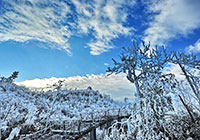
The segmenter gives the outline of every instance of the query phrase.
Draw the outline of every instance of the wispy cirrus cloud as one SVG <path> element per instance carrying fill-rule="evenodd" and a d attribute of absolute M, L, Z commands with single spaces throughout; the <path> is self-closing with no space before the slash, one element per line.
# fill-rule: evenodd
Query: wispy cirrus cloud
<path fill-rule="evenodd" d="M 146 6 L 147 12 L 149 14 L 150 22 L 148 23 L 149 27 L 145 30 L 144 40 L 147 41 L 151 41 L 153 45 L 154 44 L 160 44 L 158 45 L 164 44 L 171 40 L 180 36 L 184 36 L 184 37 L 191 33 L 196 29 L 200 27 L 200 8 L 199 10 L 200 5 L 200 1 L 198 0 L 191 0 L 193 1 L 187 0 L 151 0 L 153 1 L 144 2 Z"/>
<path fill-rule="evenodd" d="M 29 0 L 13 1 L 9 0 L 7 1 L 3 1 L 4 11 L 0 17 L 0 41 L 5 41 L 12 40 L 20 42 L 25 42 L 31 40 L 35 40 L 47 43 L 52 47 L 56 47 L 58 49 L 63 49 L 69 52 L 69 47 L 68 39 L 72 34 L 70 30 L 68 25 L 63 25 L 67 17 L 65 16 L 71 13 L 70 7 L 66 3 L 62 2 L 45 0 L 43 1 L 36 0 L 32 1 L 33 0 Z M 74 23 L 68 22 L 69 25 Z"/>
<path fill-rule="evenodd" d="M 128 14 L 128 9 L 126 8 L 134 6 L 135 2 L 136 1 L 126 0 L 122 1 L 114 0 L 109 0 L 105 2 L 104 0 L 95 0 L 95 2 L 91 3 L 92 2 L 84 3 L 83 5 L 83 2 L 78 0 L 73 0 L 73 2 L 77 10 L 78 15 L 78 27 L 82 32 L 87 34 L 87 33 L 91 32 L 94 37 L 92 41 L 87 44 L 90 48 L 91 50 L 91 54 L 96 55 L 107 51 L 112 48 L 113 48 L 112 40 L 118 38 L 120 34 L 121 35 L 130 35 L 132 30 L 135 28 L 130 27 L 126 27 L 122 24 L 126 23 Z"/>
<path fill-rule="evenodd" d="M 51 48 L 62 49 L 71 54 L 69 40 L 73 36 L 77 36 L 88 35 L 93 37 L 86 45 L 91 49 L 90 53 L 94 55 L 98 55 L 109 50 L 114 47 L 111 40 L 118 38 L 120 34 L 121 35 L 130 35 L 133 28 L 124 26 L 125 22 L 126 24 L 128 13 L 128 8 L 134 6 L 135 2 L 130 0 L 125 0 L 120 2 L 116 0 L 94 0 L 90 1 L 82 0 L 76 0 L 64 1 L 57 0 L 53 1 L 49 0 L 23 0 L 17 1 L 7 0 L 3 0 L 2 3 L 0 15 L 0 41 L 5 41 L 12 40 L 20 42 L 25 42 L 31 40 L 35 40 L 47 43 Z"/>

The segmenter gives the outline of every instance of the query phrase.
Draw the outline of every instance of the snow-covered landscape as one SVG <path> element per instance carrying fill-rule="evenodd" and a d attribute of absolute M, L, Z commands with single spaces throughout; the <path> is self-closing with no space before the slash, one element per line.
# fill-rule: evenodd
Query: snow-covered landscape
<path fill-rule="evenodd" d="M 193 55 L 188 55 L 179 52 L 167 53 L 165 48 L 151 48 L 143 43 L 143 48 L 135 44 L 130 49 L 123 48 L 119 62 L 113 59 L 114 64 L 113 68 L 107 67 L 108 77 L 114 73 L 124 73 L 129 81 L 135 86 L 134 100 L 126 98 L 122 101 L 113 100 L 110 95 L 102 94 L 97 90 L 93 90 L 89 85 L 86 89 L 67 89 L 67 78 L 58 78 L 39 80 L 40 83 L 34 84 L 38 86 L 27 86 L 27 83 L 36 83 L 35 80 L 15 84 L 14 81 L 18 76 L 19 72 L 14 72 L 10 77 L 1 77 L 0 82 L 0 133 L 0 138 L 9 140 L 12 139 L 70 139 L 74 140 L 77 139 L 122 140 L 163 139 L 179 139 L 198 140 L 200 136 L 200 107 L 200 96 L 199 92 L 200 82 L 200 61 Z M 173 72 L 172 64 L 179 67 L 178 74 Z M 54 84 L 52 81 L 56 81 Z"/>
<path fill-rule="evenodd" d="M 200 140 L 200 0 L 82 0 L 0 0 L 0 140 Z"/>
<path fill-rule="evenodd" d="M 20 139 L 21 136 L 26 134 L 26 138 L 30 134 L 34 133 L 43 129 L 51 124 L 57 125 L 61 124 L 65 121 L 71 122 L 76 121 L 83 120 L 91 120 L 92 118 L 97 119 L 101 119 L 101 117 L 105 116 L 105 113 L 109 113 L 111 115 L 116 115 L 120 109 L 122 114 L 127 114 L 131 112 L 131 103 L 125 102 L 114 101 L 108 96 L 100 94 L 98 91 L 95 91 L 90 87 L 84 90 L 62 90 L 58 89 L 59 85 L 55 86 L 54 89 L 44 92 L 40 91 L 31 91 L 23 87 L 17 86 L 16 84 L 5 81 L 0 81 L 0 116 L 1 120 L 0 124 L 1 128 L 1 135 L 0 135 L 2 139 L 11 139 L 15 138 Z"/>

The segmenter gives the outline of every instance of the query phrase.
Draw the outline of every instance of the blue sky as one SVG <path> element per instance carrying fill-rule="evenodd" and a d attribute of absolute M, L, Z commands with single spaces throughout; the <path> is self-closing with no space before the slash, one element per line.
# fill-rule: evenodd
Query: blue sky
<path fill-rule="evenodd" d="M 112 58 L 117 58 L 120 51 L 123 46 L 131 46 L 131 40 L 135 40 L 141 43 L 141 40 L 150 41 L 152 45 L 164 45 L 170 50 L 180 50 L 188 53 L 192 52 L 199 56 L 200 48 L 200 0 L 150 0 L 147 2 L 144 0 L 58 0 L 0 0 L 0 72 L 1 76 L 8 76 L 14 71 L 19 71 L 19 77 L 16 81 L 21 81 L 39 78 L 62 77 L 67 77 L 79 75 L 83 76 L 87 74 L 93 74 L 97 75 L 106 73 L 106 68 L 112 65 Z"/>

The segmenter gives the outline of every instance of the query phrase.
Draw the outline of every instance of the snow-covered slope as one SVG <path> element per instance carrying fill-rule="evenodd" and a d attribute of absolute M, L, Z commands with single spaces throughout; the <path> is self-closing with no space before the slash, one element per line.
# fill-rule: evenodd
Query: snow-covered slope
<path fill-rule="evenodd" d="M 109 113 L 117 113 L 118 109 L 124 109 L 129 112 L 131 104 L 125 102 L 113 101 L 110 97 L 106 95 L 102 95 L 97 91 L 92 90 L 90 87 L 85 90 L 60 90 L 58 87 L 55 91 L 41 92 L 32 92 L 27 89 L 18 86 L 12 83 L 6 82 L 0 82 L 0 124 L 1 136 L 3 139 L 8 137 L 12 138 L 19 133 L 21 135 L 26 133 L 32 133 L 44 128 L 51 123 L 61 123 L 67 120 L 67 121 L 80 119 L 84 120 L 103 116 L 106 110 L 113 110 Z"/>

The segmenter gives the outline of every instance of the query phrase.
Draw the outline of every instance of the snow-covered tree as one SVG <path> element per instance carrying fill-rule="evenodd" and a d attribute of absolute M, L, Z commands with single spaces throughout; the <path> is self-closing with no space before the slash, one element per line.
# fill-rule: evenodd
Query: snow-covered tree
<path fill-rule="evenodd" d="M 136 86 L 136 94 L 134 103 L 135 110 L 129 120 L 124 123 L 127 124 L 127 132 L 123 130 L 114 128 L 118 125 L 113 125 L 113 127 L 110 139 L 114 138 L 115 139 L 170 139 L 199 139 L 200 109 L 200 62 L 195 55 L 178 52 L 168 53 L 164 47 L 150 47 L 150 44 L 146 45 L 144 43 L 140 45 L 133 43 L 132 47 L 123 49 L 120 55 L 120 60 L 118 61 L 113 59 L 114 67 L 108 69 L 109 74 L 118 73 L 122 72 L 127 74 L 127 79 Z M 186 76 L 184 80 L 179 79 L 173 74 L 169 72 L 166 73 L 165 68 L 170 68 L 171 63 L 180 66 L 180 73 Z M 170 95 L 174 95 L 172 100 Z M 179 102 L 178 105 L 174 102 Z"/>
<path fill-rule="evenodd" d="M 114 73 L 118 73 L 122 72 L 127 74 L 127 78 L 130 82 L 135 84 L 136 90 L 135 110 L 132 115 L 129 122 L 128 127 L 128 131 L 130 137 L 134 137 L 138 139 L 153 139 L 174 138 L 166 127 L 167 121 L 165 118 L 166 113 L 173 110 L 171 99 L 168 95 L 172 90 L 175 86 L 173 81 L 175 76 L 171 74 L 163 74 L 163 70 L 167 63 L 172 57 L 171 55 L 166 53 L 166 49 L 164 47 L 160 48 L 157 47 L 153 48 L 150 47 L 150 42 L 147 46 L 143 41 L 143 45 L 139 45 L 133 42 L 133 46 L 128 49 L 124 48 L 120 55 L 120 63 L 113 59 L 114 63 L 114 68 L 108 68 L 107 72 Z"/>
<path fill-rule="evenodd" d="M 11 76 L 7 77 L 9 78 L 1 77 L 0 78 L 0 82 L 5 82 L 12 83 L 14 79 L 16 79 L 18 76 L 19 72 L 15 71 L 14 71 Z"/>

